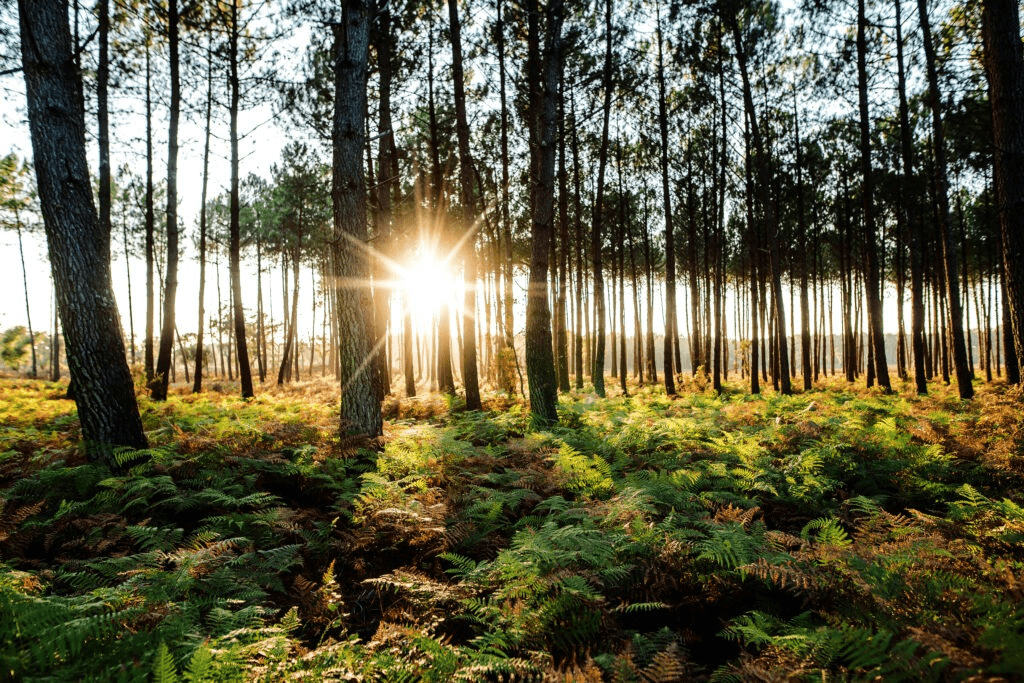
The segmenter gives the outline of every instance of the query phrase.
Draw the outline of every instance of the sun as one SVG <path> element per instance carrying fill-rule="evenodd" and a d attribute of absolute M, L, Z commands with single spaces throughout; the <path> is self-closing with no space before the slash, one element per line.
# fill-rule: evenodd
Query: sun
<path fill-rule="evenodd" d="M 402 285 L 412 309 L 413 318 L 422 326 L 428 326 L 443 304 L 452 302 L 454 292 L 454 275 L 449 264 L 431 252 L 419 252 L 403 270 Z"/>

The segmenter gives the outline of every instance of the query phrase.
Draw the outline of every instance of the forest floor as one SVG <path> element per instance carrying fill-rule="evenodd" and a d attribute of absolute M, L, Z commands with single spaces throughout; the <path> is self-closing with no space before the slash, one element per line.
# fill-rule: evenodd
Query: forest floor
<path fill-rule="evenodd" d="M 491 394 L 484 413 L 468 413 L 439 395 L 386 402 L 386 436 L 377 443 L 337 436 L 337 387 L 319 382 L 262 391 L 249 402 L 215 391 L 198 395 L 175 392 L 165 404 L 139 397 L 151 449 L 120 452 L 118 471 L 88 463 L 82 455 L 75 410 L 60 384 L 4 379 L 0 392 L 0 680 L 199 681 L 679 681 L 1024 681 L 1024 400 L 1018 389 L 981 385 L 969 403 L 937 384 L 927 398 L 904 390 L 890 397 L 833 381 L 796 396 L 686 391 L 670 401 L 661 388 L 637 387 L 632 397 L 562 396 L 558 426 L 535 429 L 521 401 Z"/>

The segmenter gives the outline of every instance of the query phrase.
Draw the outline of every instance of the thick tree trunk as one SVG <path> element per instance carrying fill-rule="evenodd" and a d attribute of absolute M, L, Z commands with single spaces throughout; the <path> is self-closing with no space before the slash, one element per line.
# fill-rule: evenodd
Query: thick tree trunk
<path fill-rule="evenodd" d="M 99 50 L 97 70 L 97 143 L 99 155 L 98 177 L 99 223 L 107 250 L 105 261 L 110 261 L 109 247 L 112 221 L 111 216 L 111 178 L 108 98 L 109 72 L 109 39 L 110 17 L 109 0 L 97 0 Z"/>
<path fill-rule="evenodd" d="M 799 112 L 796 100 L 796 93 L 795 88 L 793 94 L 794 99 L 795 149 L 797 176 L 797 211 L 798 229 L 800 244 L 800 300 L 801 322 L 801 361 L 803 380 L 803 389 L 808 392 L 812 387 L 811 341 L 808 271 L 807 238 L 807 231 L 804 202 L 801 149 L 799 129 Z"/>
<path fill-rule="evenodd" d="M 757 162 L 758 189 L 764 214 L 772 289 L 775 329 L 778 333 L 777 353 L 779 368 L 778 377 L 781 383 L 780 392 L 787 395 L 792 393 L 788 354 L 785 336 L 781 331 L 785 329 L 785 313 L 781 282 L 781 261 L 777 236 L 778 228 L 778 218 L 773 204 L 769 197 L 770 187 L 771 162 L 759 128 L 753 101 L 747 66 L 747 59 L 736 17 L 730 14 L 726 18 L 732 32 L 742 80 L 744 104 L 747 113 L 750 129 L 750 135 Z"/>
<path fill-rule="evenodd" d="M 574 345 L 575 389 L 583 389 L 585 372 L 583 327 L 586 316 L 584 309 L 584 285 L 586 278 L 586 269 L 584 253 L 584 232 L 582 216 L 582 187 L 579 150 L 578 128 L 575 107 L 575 98 L 571 91 L 570 103 L 572 126 L 572 151 L 573 159 L 576 255 L 575 310 Z"/>
<path fill-rule="evenodd" d="M 532 183 L 534 190 L 532 205 L 532 244 L 526 316 L 526 360 L 530 397 L 531 412 L 540 422 L 553 423 L 557 421 L 557 381 L 554 362 L 547 291 L 550 243 L 553 231 L 554 205 L 554 185 L 558 105 L 558 85 L 562 69 L 561 32 L 563 17 L 563 0 L 552 0 L 546 7 L 546 25 L 543 60 L 539 59 L 540 46 L 539 11 L 536 0 L 528 0 L 527 7 L 530 15 L 529 49 L 533 57 L 527 61 L 536 72 L 527 74 L 530 90 L 529 124 L 536 160 L 532 167 L 536 175 Z"/>
<path fill-rule="evenodd" d="M 569 204 L 568 171 L 566 164 L 566 147 L 564 93 L 564 78 L 560 78 L 558 105 L 559 109 L 558 122 L 558 171 L 559 195 L 558 199 L 559 215 L 559 238 L 557 278 L 558 283 L 555 316 L 555 353 L 559 390 L 566 393 L 570 390 L 568 340 L 566 327 L 567 323 L 568 255 L 570 249 L 569 236 Z"/>
<path fill-rule="evenodd" d="M 458 0 L 448 0 L 451 45 L 453 62 L 452 67 L 456 120 L 456 131 L 460 162 L 460 200 L 462 205 L 460 242 L 463 254 L 464 269 L 463 340 L 462 368 L 467 410 L 482 410 L 480 395 L 477 362 L 476 321 L 475 317 L 477 274 L 476 240 L 478 213 L 474 188 L 474 177 L 473 162 L 470 151 L 468 118 L 466 108 L 462 59 L 461 28 L 458 12 Z"/>
<path fill-rule="evenodd" d="M 983 5 L 982 15 L 985 62 L 995 141 L 995 179 L 998 214 L 1001 226 L 1005 288 L 1009 316 L 1007 321 L 1013 333 L 1015 356 L 1018 361 L 1024 357 L 1024 175 L 1021 171 L 1024 166 L 1024 60 L 1022 56 L 1018 5 L 1016 0 L 988 0 Z"/>
<path fill-rule="evenodd" d="M 605 291 L 602 256 L 605 177 L 607 168 L 612 90 L 612 18 L 613 0 L 605 0 L 605 20 L 606 44 L 602 80 L 603 95 L 602 116 L 602 129 L 599 147 L 597 181 L 592 223 L 591 244 L 594 283 L 593 288 L 595 315 L 595 327 L 596 345 L 592 370 L 592 379 L 595 391 L 601 397 L 605 396 L 604 373 L 606 349 L 606 318 Z"/>
<path fill-rule="evenodd" d="M 865 0 L 858 0 L 857 57 L 858 88 L 860 119 L 860 148 L 863 179 L 862 199 L 865 233 L 866 268 L 865 281 L 868 321 L 878 383 L 887 394 L 892 392 L 885 351 L 881 289 L 880 259 L 878 253 L 873 192 L 873 176 L 871 158 L 866 57 L 866 31 Z"/>
<path fill-rule="evenodd" d="M 175 323 L 175 307 L 176 301 L 179 227 L 177 213 L 177 187 L 178 133 L 181 97 L 179 59 L 179 31 L 178 0 L 169 0 L 167 20 L 169 49 L 170 81 L 170 101 L 167 166 L 166 243 L 167 251 L 163 292 L 162 322 L 154 380 L 151 384 L 151 395 L 154 400 L 166 400 L 173 360 L 172 354 Z"/>
<path fill-rule="evenodd" d="M 944 130 L 941 118 L 941 101 L 926 0 L 918 0 L 919 15 L 924 45 L 927 77 L 929 86 L 928 104 L 931 108 L 934 151 L 935 156 L 934 173 L 938 215 L 949 316 L 947 322 L 952 350 L 953 362 L 960 399 L 967 399 L 973 396 L 972 374 L 967 355 L 956 252 L 953 241 L 948 194 L 948 183 L 945 154 Z"/>
<path fill-rule="evenodd" d="M 120 327 L 120 319 L 112 291 L 109 258 L 109 234 L 104 235 L 94 208 L 85 150 L 85 124 L 81 85 L 72 57 L 73 53 L 65 3 L 58 0 L 19 0 L 21 42 L 30 129 L 40 202 L 44 220 L 58 308 L 64 327 L 69 367 L 76 383 L 75 400 L 89 458 L 113 463 L 113 446 L 145 448 L 147 443 L 140 418 Z"/>
<path fill-rule="evenodd" d="M 662 36 L 659 4 L 657 10 L 656 38 L 658 45 L 657 59 L 658 107 L 660 142 L 660 156 L 663 208 L 665 226 L 664 230 L 666 265 L 664 364 L 665 387 L 667 395 L 672 396 L 676 394 L 675 379 L 675 371 L 679 369 L 673 365 L 674 337 L 676 326 L 676 280 L 674 234 L 669 178 L 668 155 L 668 126 Z"/>
<path fill-rule="evenodd" d="M 332 192 L 334 238 L 332 245 L 333 266 L 339 325 L 341 384 L 341 431 L 377 436 L 382 433 L 381 408 L 369 369 L 372 320 L 372 303 L 365 282 L 369 274 L 365 245 L 367 234 L 366 188 L 361 156 L 363 146 L 368 52 L 369 20 L 366 5 L 358 0 L 343 0 L 341 22 L 333 26 L 334 37 L 335 91 L 333 126 L 333 159 Z"/>
<path fill-rule="evenodd" d="M 231 26 L 229 35 L 230 69 L 229 77 L 230 97 L 230 130 L 231 160 L 229 264 L 232 294 L 232 317 L 242 398 L 250 398 L 254 395 L 246 334 L 240 272 L 240 208 L 239 185 L 238 118 L 240 87 L 238 69 L 238 40 L 239 36 L 238 17 L 238 2 L 231 2 Z"/>

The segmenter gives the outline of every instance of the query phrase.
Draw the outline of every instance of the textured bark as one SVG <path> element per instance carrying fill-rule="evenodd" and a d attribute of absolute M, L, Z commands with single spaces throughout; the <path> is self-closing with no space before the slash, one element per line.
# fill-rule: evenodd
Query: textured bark
<path fill-rule="evenodd" d="M 93 203 L 85 150 L 85 123 L 81 84 L 75 65 L 65 3 L 58 0 L 20 0 L 18 4 L 29 122 L 40 203 L 42 209 L 58 309 L 63 323 L 69 367 L 76 382 L 75 399 L 87 451 L 91 459 L 112 462 L 114 446 L 147 447 L 120 329 L 120 319 L 112 291 L 109 258 L 109 235 L 104 236 Z"/>
<path fill-rule="evenodd" d="M 747 57 L 744 48 L 737 19 L 734 15 L 726 15 L 726 20 L 732 33 L 741 75 L 744 104 L 747 116 L 753 150 L 756 154 L 757 182 L 764 217 L 774 311 L 774 322 L 777 330 L 785 330 L 785 313 L 781 282 L 781 261 L 777 237 L 778 217 L 769 195 L 771 168 L 771 161 L 761 135 L 754 105 L 747 66 Z M 792 393 L 787 346 L 785 336 L 780 332 L 777 336 L 777 352 L 779 367 L 780 392 L 787 395 Z"/>
<path fill-rule="evenodd" d="M 948 183 L 945 154 L 944 131 L 940 113 L 941 98 L 927 9 L 926 0 L 918 0 L 919 15 L 925 53 L 926 68 L 929 91 L 927 99 L 931 112 L 935 161 L 933 169 L 944 271 L 949 314 L 947 322 L 959 395 L 961 399 L 971 398 L 974 393 L 966 347 L 956 251 L 953 241 L 948 194 Z"/>
<path fill-rule="evenodd" d="M 594 305 L 596 321 L 595 328 L 596 345 L 592 367 L 592 379 L 595 391 L 600 396 L 605 396 L 604 372 L 606 348 L 606 317 L 605 292 L 602 257 L 604 200 L 605 180 L 608 157 L 610 112 L 613 86 L 612 81 L 612 22 L 613 0 L 605 0 L 605 22 L 606 42 L 602 81 L 603 94 L 602 117 L 602 129 L 598 157 L 597 181 L 592 223 L 591 244 L 594 283 L 593 288 Z"/>
<path fill-rule="evenodd" d="M 154 343 L 154 324 L 156 300 L 155 295 L 154 265 L 155 259 L 155 221 L 154 198 L 152 108 L 152 85 L 150 48 L 147 40 L 145 49 L 146 77 L 145 95 L 146 105 L 146 181 L 145 208 L 145 248 L 146 270 L 146 315 L 144 349 L 145 377 L 148 384 L 153 382 L 155 378 Z"/>
<path fill-rule="evenodd" d="M 448 0 L 452 54 L 452 67 L 456 120 L 456 131 L 460 161 L 460 196 L 462 207 L 460 240 L 463 254 L 465 295 L 463 309 L 463 344 L 462 365 L 467 410 L 482 410 L 480 395 L 477 362 L 476 323 L 475 319 L 477 274 L 476 240 L 478 213 L 474 189 L 474 171 L 469 142 L 469 127 L 466 109 L 462 60 L 461 27 L 458 12 L 458 0 Z"/>
<path fill-rule="evenodd" d="M 229 223 L 229 264 L 232 295 L 232 318 L 237 355 L 241 393 L 242 398 L 251 398 L 254 393 L 245 327 L 244 312 L 242 298 L 240 267 L 240 209 L 239 184 L 238 117 L 240 90 L 238 67 L 238 40 L 239 36 L 238 17 L 238 2 L 231 2 L 231 10 L 229 40 L 229 82 L 230 94 L 229 117 L 230 121 L 231 167 Z M 296 277 L 296 289 L 299 284 Z"/>
<path fill-rule="evenodd" d="M 570 103 L 572 126 L 572 146 L 574 191 L 576 256 L 575 305 L 574 349 L 575 389 L 583 389 L 585 370 L 583 352 L 584 347 L 583 326 L 585 316 L 583 300 L 584 282 L 586 278 L 586 271 L 584 251 L 584 232 L 582 216 L 582 187 L 579 152 L 579 140 L 574 95 L 571 90 Z"/>
<path fill-rule="evenodd" d="M 873 174 L 871 158 L 866 57 L 866 31 L 865 0 L 858 0 L 857 55 L 858 89 L 860 120 L 860 150 L 863 181 L 862 196 L 865 235 L 864 239 L 867 264 L 865 279 L 868 321 L 875 369 L 879 384 L 887 394 L 892 391 L 887 364 L 884 340 L 883 315 L 880 290 L 881 284 L 880 264 L 877 245 L 873 191 Z"/>
<path fill-rule="evenodd" d="M 1009 318 L 1004 324 L 1009 323 L 1013 334 L 1016 360 L 1024 359 L 1024 175 L 1021 171 L 1024 166 L 1024 58 L 1021 53 L 1018 5 L 1015 0 L 987 0 L 983 5 L 983 30 L 985 62 L 995 141 L 995 178 L 997 206 L 1002 235 L 1004 275 Z"/>
<path fill-rule="evenodd" d="M 558 263 L 556 308 L 554 317 L 555 323 L 555 353 L 559 390 L 567 393 L 570 389 L 567 324 L 568 253 L 570 249 L 569 234 L 569 202 L 568 171 L 566 163 L 566 148 L 564 90 L 564 77 L 560 82 L 559 94 L 558 169 L 559 195 L 558 199 L 559 215 L 559 247 L 557 251 Z"/>
<path fill-rule="evenodd" d="M 166 243 L 167 251 L 163 294 L 162 321 L 154 379 L 150 385 L 152 399 L 166 401 L 173 359 L 173 341 L 175 326 L 175 305 L 176 301 L 179 228 L 177 214 L 177 185 L 178 133 L 181 97 L 179 59 L 179 31 L 178 0 L 170 0 L 168 4 L 167 26 L 168 30 L 170 77 L 170 101 L 167 166 Z"/>
<path fill-rule="evenodd" d="M 332 250 L 340 345 L 341 431 L 377 436 L 382 433 L 381 407 L 376 395 L 370 364 L 372 304 L 368 282 L 366 187 L 361 155 L 364 143 L 364 119 L 366 107 L 366 82 L 368 51 L 369 21 L 367 6 L 358 0 L 343 0 L 341 22 L 333 26 L 334 38 L 335 98 L 334 102 L 332 198 L 334 231 Z"/>
<path fill-rule="evenodd" d="M 676 327 L 676 285 L 674 231 L 669 182 L 666 92 L 660 14 L 660 5 L 658 5 L 656 36 L 658 47 L 657 58 L 658 102 L 660 141 L 660 159 L 662 186 L 663 209 L 665 224 L 664 235 L 665 239 L 666 271 L 664 362 L 664 372 L 666 392 L 670 396 L 676 394 L 675 381 L 675 369 L 673 363 L 673 338 Z"/>
<path fill-rule="evenodd" d="M 378 10 L 376 45 L 379 79 L 378 152 L 378 175 L 376 189 L 376 239 L 383 245 L 391 239 L 392 217 L 392 192 L 398 192 L 398 161 L 391 114 L 391 105 L 393 45 L 390 6 L 385 3 Z M 391 314 L 392 289 L 386 286 L 387 269 L 382 258 L 378 258 L 374 261 L 378 269 L 374 292 L 376 337 L 380 340 L 387 339 Z M 384 395 L 391 393 L 391 366 L 385 348 L 381 348 L 376 355 L 380 389 Z"/>
<path fill-rule="evenodd" d="M 213 58 L 211 37 L 207 50 L 207 95 L 205 117 L 205 127 L 200 215 L 199 263 L 200 267 L 198 301 L 198 315 L 195 366 L 193 381 L 193 393 L 199 393 L 202 389 L 204 366 L 205 299 L 206 269 L 207 209 L 208 175 L 210 148 L 213 93 L 212 92 L 213 85 L 212 70 Z"/>
<path fill-rule="evenodd" d="M 540 72 L 530 73 L 531 93 L 530 113 L 531 143 L 534 147 L 537 161 L 533 166 L 536 176 L 533 181 L 534 194 L 532 204 L 532 243 L 526 316 L 526 360 L 530 397 L 531 413 L 541 422 L 552 423 L 557 421 L 557 382 L 554 361 L 547 290 L 550 244 L 553 231 L 554 205 L 554 187 L 558 102 L 558 85 L 562 68 L 561 29 L 563 18 L 563 0 L 552 0 L 546 7 L 546 26 L 543 65 L 532 59 L 530 64 Z M 529 11 L 534 14 L 529 38 L 535 51 L 539 52 L 540 33 L 536 15 L 539 11 L 535 0 L 528 3 Z"/>
<path fill-rule="evenodd" d="M 800 242 L 801 262 L 800 285 L 801 335 L 801 363 L 803 379 L 803 389 L 808 392 L 812 387 L 811 346 L 810 313 L 808 281 L 807 229 L 805 215 L 800 137 L 799 130 L 799 113 L 796 100 L 796 92 L 794 88 L 795 156 L 796 156 L 798 229 Z"/>
<path fill-rule="evenodd" d="M 99 226 L 103 237 L 103 243 L 106 247 L 106 260 L 110 261 L 111 205 L 111 179 L 108 98 L 109 70 L 109 35 L 110 21 L 109 0 L 99 0 L 97 4 L 99 49 L 97 71 L 97 143 L 99 155 L 98 182 Z"/>
<path fill-rule="evenodd" d="M 896 38 L 898 73 L 899 113 L 901 155 L 903 166 L 902 184 L 904 203 L 899 209 L 907 225 L 910 237 L 909 243 L 911 274 L 911 340 L 916 390 L 919 395 L 927 395 L 927 382 L 925 368 L 923 271 L 923 237 L 915 199 L 909 188 L 914 172 L 912 137 L 909 121 L 909 109 L 906 92 L 900 0 L 896 0 Z"/>

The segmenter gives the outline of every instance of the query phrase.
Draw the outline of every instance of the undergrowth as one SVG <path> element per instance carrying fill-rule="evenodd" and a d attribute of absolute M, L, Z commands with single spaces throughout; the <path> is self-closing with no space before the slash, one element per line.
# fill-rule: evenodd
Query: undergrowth
<path fill-rule="evenodd" d="M 29 681 L 457 681 L 833 681 L 1019 681 L 1024 667 L 1024 511 L 1020 393 L 1003 387 L 985 388 L 968 404 L 936 386 L 932 397 L 881 396 L 837 384 L 797 396 L 691 393 L 672 399 L 649 387 L 602 401 L 582 392 L 562 396 L 559 424 L 538 432 L 523 405 L 496 396 L 485 413 L 459 412 L 438 398 L 391 402 L 385 438 L 379 443 L 336 436 L 337 391 L 318 382 L 245 401 L 219 394 L 176 395 L 161 405 L 139 398 L 152 449 L 119 452 L 116 472 L 84 461 L 73 408 L 59 384 L 4 382 L 0 395 L 0 678 Z"/>

